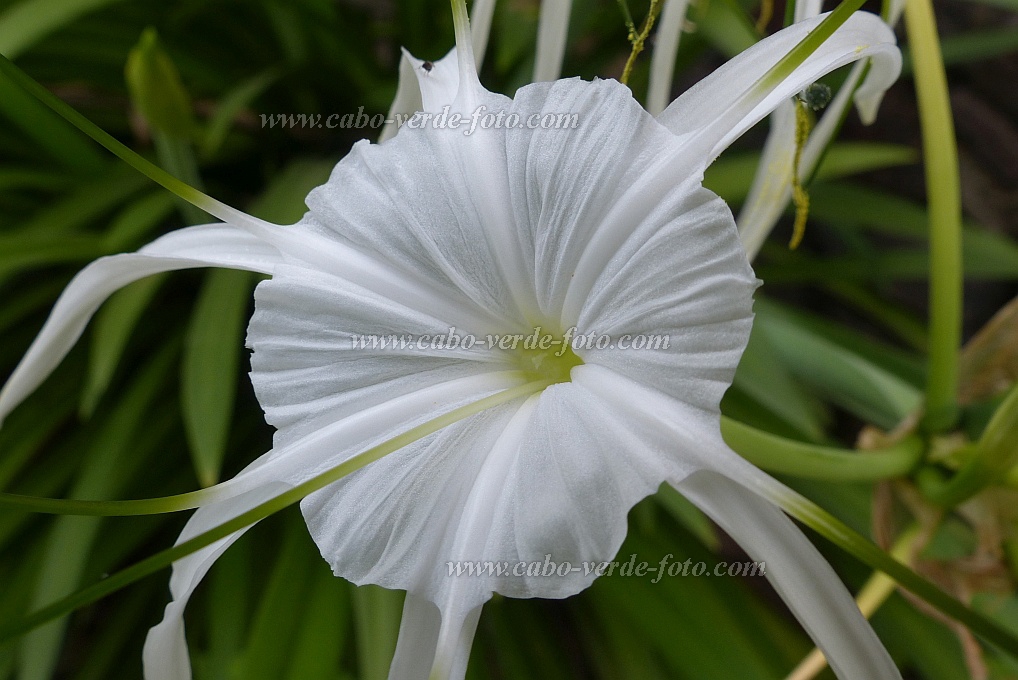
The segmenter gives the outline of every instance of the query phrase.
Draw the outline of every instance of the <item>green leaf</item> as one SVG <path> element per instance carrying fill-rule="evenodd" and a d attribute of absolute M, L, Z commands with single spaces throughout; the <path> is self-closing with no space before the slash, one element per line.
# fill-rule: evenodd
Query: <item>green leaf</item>
<path fill-rule="evenodd" d="M 655 497 L 668 514 L 706 546 L 713 550 L 717 550 L 720 546 L 720 540 L 711 521 L 694 505 L 669 484 L 663 484 Z"/>
<path fill-rule="evenodd" d="M 355 624 L 359 675 L 360 680 L 385 680 L 388 676 L 390 665 L 395 649 L 402 613 L 404 592 L 385 589 L 374 585 L 365 585 L 354 589 L 352 598 Z"/>
<path fill-rule="evenodd" d="M 834 402 L 865 420 L 886 429 L 891 429 L 920 407 L 922 396 L 921 392 L 896 376 L 887 372 L 855 353 L 805 328 L 791 316 L 772 303 L 758 300 L 756 307 L 756 324 L 768 338 L 788 368 L 802 380 L 821 390 Z"/>
<path fill-rule="evenodd" d="M 231 678 L 231 670 L 241 657 L 246 640 L 246 632 L 250 618 L 249 598 L 255 590 L 252 584 L 255 560 L 255 554 L 251 544 L 251 534 L 246 534 L 225 552 L 215 563 L 209 573 L 209 598 L 207 609 L 209 646 L 203 655 L 193 654 L 195 677 L 199 679 L 217 680 Z"/>
<path fill-rule="evenodd" d="M 23 0 L 19 3 L 10 5 L 0 16 L 0 53 L 12 59 L 47 35 L 69 24 L 83 15 L 119 1 L 120 0 Z"/>
<path fill-rule="evenodd" d="M 206 128 L 201 144 L 201 155 L 205 158 L 212 158 L 218 153 L 237 115 L 244 109 L 248 107 L 271 85 L 279 78 L 279 72 L 274 69 L 270 69 L 262 72 L 240 83 L 221 98 Z"/>
<path fill-rule="evenodd" d="M 49 156 L 75 172 L 82 174 L 92 173 L 102 170 L 107 166 L 107 162 L 86 140 L 51 111 L 22 90 L 4 75 L 0 74 L 0 114 L 18 128 Z M 0 26 L 0 37 L 6 34 Z"/>
<path fill-rule="evenodd" d="M 311 190 L 327 181 L 335 164 L 329 161 L 296 160 L 276 175 L 258 199 L 249 206 L 250 214 L 265 220 L 279 224 L 290 224 L 296 222 L 303 216 L 307 209 L 304 201 Z"/>
<path fill-rule="evenodd" d="M 128 340 L 138 321 L 159 288 L 166 279 L 165 275 L 159 275 L 133 283 L 114 294 L 95 317 L 90 348 L 90 358 L 85 386 L 82 391 L 80 410 L 81 416 L 86 419 L 90 417 L 111 383 L 116 369 L 119 364 Z"/>
<path fill-rule="evenodd" d="M 253 618 L 245 652 L 238 666 L 235 677 L 245 680 L 277 680 L 283 676 L 303 614 L 301 605 L 307 602 L 310 589 L 312 572 L 306 544 L 308 539 L 306 530 L 300 521 L 287 522 L 283 543 L 279 547 L 269 581 L 259 598 L 259 602 Z M 325 568 L 324 564 L 317 560 L 316 566 Z"/>
<path fill-rule="evenodd" d="M 71 494 L 78 497 L 115 495 L 134 466 L 140 464 L 142 459 L 128 460 L 128 453 L 135 453 L 131 446 L 135 436 L 140 432 L 148 408 L 163 387 L 171 353 L 165 351 L 151 361 L 94 438 Z M 96 517 L 60 517 L 55 522 L 48 541 L 44 560 L 32 601 L 36 607 L 50 603 L 73 591 L 78 585 L 101 522 Z M 65 621 L 56 621 L 26 636 L 21 645 L 21 680 L 46 680 L 54 672 L 64 633 Z"/>
<path fill-rule="evenodd" d="M 917 163 L 917 153 L 910 147 L 893 144 L 862 142 L 842 142 L 831 145 L 823 156 L 814 176 L 814 182 L 826 181 L 885 168 Z M 760 152 L 744 152 L 724 155 L 709 167 L 705 174 L 704 185 L 730 203 L 739 203 L 746 199 L 759 165 Z M 817 200 L 814 196 L 810 205 Z"/>
<path fill-rule="evenodd" d="M 251 297 L 252 277 L 248 272 L 225 270 L 212 270 L 207 276 L 188 329 L 182 367 L 181 384 L 182 411 L 197 477 L 203 486 L 210 486 L 218 481 L 226 447 L 233 410 L 246 315 Z"/>
<path fill-rule="evenodd" d="M 334 576 L 322 561 L 318 558 L 312 581 L 310 597 L 294 642 L 286 680 L 335 680 L 349 627 L 350 618 L 350 605 L 345 582 Z"/>
<path fill-rule="evenodd" d="M 779 359 L 778 353 L 764 332 L 755 327 L 751 335 L 732 384 L 753 399 L 762 407 L 802 434 L 810 441 L 819 442 L 824 439 L 824 426 L 827 415 L 821 404 L 795 381 L 790 371 Z"/>
<path fill-rule="evenodd" d="M 761 38 L 755 29 L 753 21 L 736 0 L 718 0 L 718 1 L 694 5 L 695 21 L 698 29 L 707 39 L 712 44 L 727 57 L 733 57 L 755 44 Z"/>

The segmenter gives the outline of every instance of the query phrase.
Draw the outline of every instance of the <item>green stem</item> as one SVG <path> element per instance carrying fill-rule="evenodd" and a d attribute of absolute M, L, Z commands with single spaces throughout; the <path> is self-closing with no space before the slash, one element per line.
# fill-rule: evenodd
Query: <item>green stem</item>
<path fill-rule="evenodd" d="M 651 0 L 651 4 L 646 17 L 642 28 L 638 34 L 631 33 L 630 38 L 632 45 L 631 52 L 627 60 L 622 73 L 619 79 L 620 83 L 627 85 L 637 58 L 644 48 L 645 43 L 664 4 L 664 0 Z"/>
<path fill-rule="evenodd" d="M 723 416 L 721 427 L 724 439 L 731 448 L 756 466 L 771 472 L 801 477 L 843 482 L 854 481 L 873 481 L 905 476 L 919 463 L 924 452 L 924 444 L 920 438 L 911 436 L 894 445 L 881 450 L 861 452 L 814 445 L 783 438 L 751 427 Z"/>
<path fill-rule="evenodd" d="M 953 507 L 963 502 L 991 484 L 1001 479 L 1018 464 L 1018 387 L 1014 387 L 994 414 L 964 467 L 948 481 L 944 481 L 932 467 L 923 471 L 918 480 L 925 495 L 936 504 L 946 507 Z"/>
<path fill-rule="evenodd" d="M 765 494 L 788 513 L 869 566 L 886 574 L 901 586 L 924 600 L 942 613 L 966 626 L 970 631 L 1010 654 L 1018 658 L 1018 637 L 989 617 L 972 609 L 944 592 L 931 582 L 919 575 L 823 509 L 811 501 L 784 487 L 780 490 L 766 490 Z"/>
<path fill-rule="evenodd" d="M 174 562 L 298 502 L 308 495 L 327 486 L 364 466 L 465 418 L 491 408 L 538 392 L 552 383 L 544 380 L 531 382 L 503 391 L 453 410 L 351 458 L 339 465 L 274 497 L 239 516 L 193 538 L 147 558 L 119 572 L 30 614 L 23 618 L 0 626 L 0 643 L 21 635 L 51 620 L 63 616 L 80 607 L 95 601 L 170 565 Z"/>
<path fill-rule="evenodd" d="M 961 341 L 962 287 L 961 201 L 957 149 L 946 78 L 931 0 L 908 0 L 905 11 L 905 22 L 915 74 L 915 80 L 923 142 L 930 227 L 930 344 L 924 425 L 928 431 L 939 432 L 951 429 L 957 418 L 958 353 Z"/>
<path fill-rule="evenodd" d="M 208 488 L 167 497 L 120 501 L 101 501 L 45 498 L 5 493 L 0 493 L 0 506 L 22 511 L 52 514 L 94 516 L 135 516 L 168 513 L 194 509 L 223 497 L 223 488 L 231 485 L 231 480 Z M 374 448 L 357 455 L 341 465 L 315 479 L 319 479 L 345 466 L 352 465 L 362 466 L 382 456 L 378 451 L 390 452 L 389 447 L 396 442 L 404 442 L 399 446 L 404 446 L 426 434 L 446 426 L 463 418 L 546 386 L 551 381 L 533 381 L 522 386 L 499 393 L 452 411 L 407 432 Z"/>

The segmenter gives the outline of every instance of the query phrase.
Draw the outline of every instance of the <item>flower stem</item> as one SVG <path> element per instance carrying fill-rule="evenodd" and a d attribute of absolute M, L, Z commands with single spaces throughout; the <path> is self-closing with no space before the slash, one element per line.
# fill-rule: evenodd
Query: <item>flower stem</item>
<path fill-rule="evenodd" d="M 905 21 L 914 70 L 924 154 L 930 226 L 930 344 L 924 425 L 929 432 L 941 432 L 953 427 L 957 417 L 958 354 L 961 341 L 962 287 L 961 203 L 957 151 L 946 78 L 931 0 L 908 0 L 905 11 Z"/>
<path fill-rule="evenodd" d="M 924 470 L 918 480 L 925 495 L 936 504 L 946 507 L 954 507 L 974 495 L 987 486 L 1003 478 L 1018 462 L 1018 387 L 1015 387 L 997 409 L 964 467 L 948 481 L 943 481 L 933 469 Z"/>
<path fill-rule="evenodd" d="M 163 497 L 120 501 L 106 501 L 46 498 L 5 493 L 0 493 L 0 506 L 26 512 L 88 516 L 133 516 L 159 514 L 182 511 L 196 508 L 224 497 L 224 489 L 232 483 L 228 481 L 211 487 L 181 494 Z M 419 432 L 430 433 L 470 415 L 540 389 L 554 382 L 550 380 L 537 380 L 499 393 L 452 411 L 358 455 L 339 466 L 312 480 L 319 479 L 351 464 L 362 466 L 396 449 L 387 448 L 397 442 L 402 442 L 397 448 L 404 446 L 425 435 Z M 382 454 L 372 454 L 380 450 L 385 450 Z"/>
<path fill-rule="evenodd" d="M 911 436 L 892 446 L 881 450 L 860 452 L 808 444 L 791 440 L 756 429 L 723 416 L 721 428 L 726 443 L 744 458 L 758 467 L 773 473 L 843 482 L 854 481 L 874 481 L 907 475 L 920 461 L 924 452 L 924 444 L 919 437 Z"/>
<path fill-rule="evenodd" d="M 664 0 L 651 0 L 651 4 L 646 17 L 642 28 L 638 34 L 632 28 L 633 24 L 630 24 L 630 40 L 632 44 L 632 49 L 619 80 L 623 84 L 627 84 L 636 60 L 639 54 L 643 51 L 645 43 L 662 8 Z"/>
<path fill-rule="evenodd" d="M 901 586 L 924 600 L 942 613 L 966 626 L 970 631 L 1013 656 L 1018 656 L 1018 637 L 993 619 L 970 608 L 906 566 L 816 504 L 790 489 L 776 485 L 775 488 L 761 489 L 763 494 L 781 507 L 789 514 L 854 556 L 873 569 L 881 571 Z"/>

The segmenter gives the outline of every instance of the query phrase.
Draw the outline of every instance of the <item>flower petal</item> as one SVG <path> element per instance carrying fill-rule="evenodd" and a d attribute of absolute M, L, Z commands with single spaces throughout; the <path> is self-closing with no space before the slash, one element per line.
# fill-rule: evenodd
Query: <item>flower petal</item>
<path fill-rule="evenodd" d="M 730 385 L 752 327 L 752 294 L 758 284 L 739 242 L 728 206 L 719 198 L 697 184 L 695 189 L 680 185 L 673 190 L 685 199 L 665 214 L 647 221 L 618 249 L 588 295 L 576 326 L 591 342 L 597 334 L 611 337 L 609 348 L 577 349 L 577 354 L 586 362 L 606 367 L 639 382 L 653 386 L 675 398 L 702 409 L 716 412 L 722 396 Z"/>
<path fill-rule="evenodd" d="M 452 334 L 459 336 L 469 332 L 443 321 L 313 270 L 281 266 L 272 280 L 261 282 L 255 292 L 256 308 L 249 327 L 248 344 L 253 350 L 251 379 L 268 422 L 277 428 L 276 443 L 278 447 L 369 407 L 443 383 L 518 368 L 508 362 L 505 353 L 479 345 L 470 349 L 444 342 Z M 443 339 L 440 348 L 430 341 L 435 338 Z M 372 347 L 371 337 L 379 343 Z"/>
<path fill-rule="evenodd" d="M 495 4 L 495 0 L 476 0 L 472 3 L 470 20 L 473 51 L 478 69 L 483 64 L 490 33 Z"/>
<path fill-rule="evenodd" d="M 565 112 L 576 117 L 576 128 L 507 129 L 505 142 L 508 166 L 509 200 L 517 228 L 518 248 L 535 254 L 534 269 L 523 276 L 537 292 L 538 317 L 560 320 L 564 330 L 575 323 L 579 307 L 608 258 L 651 209 L 668 210 L 673 206 L 675 185 L 686 177 L 680 164 L 674 166 L 675 173 L 652 188 L 661 189 L 646 201 L 639 201 L 633 215 L 612 212 L 618 204 L 626 204 L 635 186 L 640 186 L 648 164 L 663 150 L 676 147 L 674 138 L 641 108 L 626 87 L 614 81 L 585 82 L 574 79 L 525 86 L 517 92 L 510 111 L 523 121 L 539 112 Z M 564 311 L 571 286 L 575 288 L 573 309 Z M 585 258 L 589 261 L 581 271 L 580 264 Z"/>
<path fill-rule="evenodd" d="M 755 258 L 767 237 L 786 208 L 791 197 L 791 180 L 795 149 L 795 102 L 787 101 L 781 103 L 771 115 L 769 131 L 751 188 L 737 220 L 740 239 L 750 260 Z"/>
<path fill-rule="evenodd" d="M 671 459 L 673 474 L 666 479 L 722 526 L 755 559 L 765 561 L 768 577 L 818 645 L 836 659 L 832 665 L 842 680 L 897 680 L 901 676 L 840 581 L 813 546 L 787 518 L 750 489 L 772 490 L 782 488 L 780 484 L 731 451 L 721 438 L 718 413 L 693 408 L 662 393 L 599 366 L 584 365 L 573 370 L 573 379 L 613 405 L 619 419 L 625 418 L 662 459 Z"/>
<path fill-rule="evenodd" d="M 415 58 L 406 49 L 402 50 L 403 58 L 412 66 L 420 94 L 421 106 L 418 110 L 429 112 L 439 112 L 443 106 L 450 105 L 455 99 L 460 84 L 458 55 L 455 47 L 437 62 L 429 62 Z"/>
<path fill-rule="evenodd" d="M 218 557 L 248 530 L 249 526 L 179 560 L 174 562 L 170 581 L 171 601 L 165 608 L 163 621 L 149 630 L 143 651 L 144 680 L 191 680 L 191 669 L 184 629 L 183 613 L 189 598 Z M 187 523 L 177 541 L 178 545 L 244 513 L 288 488 L 282 484 L 268 484 L 239 496 L 205 506 L 197 510 Z M 250 467 L 260 465 L 260 459 Z"/>
<path fill-rule="evenodd" d="M 454 380 L 368 407 L 329 425 L 319 427 L 308 435 L 284 446 L 278 446 L 252 463 L 232 479 L 217 485 L 215 501 L 198 509 L 189 521 L 177 542 L 182 543 L 231 519 L 367 449 L 434 417 L 513 384 L 511 380 L 494 375 L 470 379 Z M 247 528 L 175 562 L 170 584 L 172 600 L 166 607 L 163 621 L 149 632 L 144 653 L 146 680 L 189 680 L 190 667 L 183 629 L 183 613 L 190 596 L 213 563 Z"/>
<path fill-rule="evenodd" d="M 434 661 L 442 620 L 441 614 L 437 606 L 426 598 L 407 592 L 404 605 L 398 639 L 388 678 L 392 680 L 428 680 Z"/>
<path fill-rule="evenodd" d="M 0 393 L 0 421 L 44 380 L 62 359 L 81 335 L 89 320 L 105 299 L 117 290 L 137 280 L 161 272 L 202 267 L 220 267 L 247 270 L 270 274 L 282 260 L 277 250 L 243 231 L 227 225 L 203 225 L 178 230 L 161 237 L 134 253 L 100 258 L 83 269 L 69 284 L 58 300 L 44 326 Z"/>
<path fill-rule="evenodd" d="M 842 583 L 821 555 L 796 526 L 774 506 L 740 484 L 712 471 L 702 471 L 687 477 L 675 486 L 678 490 L 707 514 L 747 551 L 752 558 L 765 563 L 767 577 L 817 645 L 821 648 L 835 673 L 842 680 L 900 680 L 901 676 L 890 657 Z"/>
<path fill-rule="evenodd" d="M 388 113 L 385 124 L 379 137 L 380 143 L 388 140 L 395 136 L 400 126 L 414 113 L 423 109 L 423 104 L 420 87 L 416 73 L 416 68 L 412 56 L 404 49 L 400 57 L 397 91 Z"/>
<path fill-rule="evenodd" d="M 328 182 L 312 191 L 306 199 L 310 211 L 299 225 L 333 242 L 337 252 L 331 263 L 311 262 L 314 267 L 354 281 L 366 278 L 349 275 L 350 252 L 415 283 L 406 283 L 395 295 L 367 282 L 364 286 L 478 334 L 517 326 L 520 317 L 510 296 L 484 229 L 477 228 L 492 219 L 488 213 L 512 214 L 496 193 L 499 181 L 504 188 L 506 181 L 494 177 L 491 191 L 479 185 L 447 147 L 452 143 L 439 132 L 461 134 L 452 130 L 407 129 L 382 146 L 359 142 L 334 170 Z M 427 300 L 410 298 L 406 293 L 428 296 Z M 384 281 L 380 275 L 371 278 Z"/>
<path fill-rule="evenodd" d="M 826 15 L 796 23 L 770 36 L 736 56 L 683 94 L 657 117 L 660 122 L 678 135 L 695 135 L 695 148 L 703 150 L 708 160 L 712 160 L 732 142 L 785 100 L 816 80 L 839 67 L 864 58 L 873 59 L 869 76 L 857 95 L 857 101 L 866 103 L 863 113 L 876 112 L 873 104 L 897 77 L 902 63 L 893 32 L 879 17 L 865 12 L 856 12 L 788 77 L 769 90 L 756 92 L 755 86 L 765 73 L 820 24 Z M 731 102 L 726 109 L 719 109 L 718 102 Z"/>
<path fill-rule="evenodd" d="M 653 50 L 647 99 L 647 110 L 653 115 L 657 116 L 667 107 L 671 91 L 675 61 L 683 27 L 685 23 L 689 0 L 666 0 L 657 31 Z"/>
<path fill-rule="evenodd" d="M 781 102 L 772 115 L 771 126 L 754 181 L 737 221 L 741 240 L 750 259 L 754 258 L 790 201 L 792 170 L 795 148 L 795 105 L 792 101 Z M 814 127 L 802 151 L 799 168 L 801 180 L 810 177 L 835 133 L 840 126 L 856 85 L 865 71 L 866 61 L 856 63 L 833 101 L 827 106 L 821 119 Z"/>
<path fill-rule="evenodd" d="M 542 0 L 540 11 L 534 73 L 532 82 L 554 81 L 560 77 L 567 39 L 572 0 Z"/>
<path fill-rule="evenodd" d="M 618 419 L 604 401 L 576 384 L 564 383 L 547 388 L 541 395 L 483 412 L 409 446 L 307 498 L 301 504 L 310 532 L 337 574 L 354 582 L 404 589 L 439 606 L 440 634 L 431 637 L 438 648 L 434 666 L 440 677 L 459 678 L 476 610 L 495 592 L 515 597 L 566 597 L 587 587 L 597 575 L 592 566 L 612 558 L 624 540 L 628 509 L 677 472 L 670 459 L 642 444 L 640 434 Z M 577 568 L 560 570 L 566 561 Z"/>

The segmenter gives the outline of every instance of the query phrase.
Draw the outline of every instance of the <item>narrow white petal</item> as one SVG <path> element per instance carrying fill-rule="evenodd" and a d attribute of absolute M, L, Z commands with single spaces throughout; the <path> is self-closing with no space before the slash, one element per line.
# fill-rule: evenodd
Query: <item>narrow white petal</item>
<path fill-rule="evenodd" d="M 770 116 L 770 128 L 750 191 L 737 220 L 739 235 L 749 259 L 753 260 L 787 206 L 791 196 L 791 180 L 795 149 L 795 102 L 787 101 L 781 103 Z"/>
<path fill-rule="evenodd" d="M 171 601 L 165 608 L 163 621 L 150 629 L 143 648 L 144 680 L 191 680 L 191 669 L 184 629 L 183 614 L 189 598 L 219 556 L 247 531 L 248 527 L 174 562 L 170 581 Z M 281 484 L 269 484 L 239 496 L 205 506 L 197 510 L 185 526 L 177 541 L 178 545 L 244 513 L 288 488 Z"/>
<path fill-rule="evenodd" d="M 795 148 L 795 109 L 791 100 L 781 103 L 771 116 L 771 127 L 750 192 L 737 221 L 740 236 L 749 258 L 754 259 L 757 253 L 790 201 L 792 170 Z M 866 62 L 861 60 L 855 64 L 838 93 L 826 108 L 823 115 L 811 132 L 800 159 L 799 177 L 802 181 L 811 176 L 838 128 L 858 82 L 865 70 Z M 871 106 L 873 102 L 868 98 L 866 105 Z M 875 108 L 867 112 L 875 115 Z"/>
<path fill-rule="evenodd" d="M 743 486 L 716 472 L 702 471 L 686 477 L 675 487 L 707 514 L 747 551 L 753 559 L 764 562 L 769 580 L 818 646 L 822 649 L 836 675 L 842 680 L 900 680 L 901 675 L 845 587 L 824 559 L 798 528 L 774 506 Z"/>
<path fill-rule="evenodd" d="M 455 99 L 459 86 L 460 79 L 459 70 L 459 59 L 456 49 L 451 50 L 443 57 L 434 63 L 418 59 L 404 49 L 402 53 L 404 59 L 409 63 L 416 78 L 421 102 L 421 106 L 418 110 L 429 112 L 437 112 L 447 105 L 451 105 Z"/>
<path fill-rule="evenodd" d="M 433 668 L 430 678 L 434 680 L 462 680 L 465 676 L 471 648 L 482 608 L 480 604 L 464 613 L 447 614 L 443 615 L 442 625 L 437 643 Z"/>
<path fill-rule="evenodd" d="M 647 109 L 651 114 L 657 116 L 668 106 L 671 91 L 675 61 L 690 0 L 666 0 L 657 31 L 652 56 L 647 102 Z"/>
<path fill-rule="evenodd" d="M 461 680 L 465 675 L 471 645 L 482 608 L 481 604 L 464 613 L 443 615 L 434 603 L 409 591 L 406 596 L 397 645 L 389 674 L 389 680 Z"/>
<path fill-rule="evenodd" d="M 407 592 L 404 604 L 399 634 L 394 655 L 388 676 L 389 680 L 429 680 L 430 672 L 434 661 L 442 620 L 441 614 L 437 606 L 426 598 Z"/>
<path fill-rule="evenodd" d="M 888 12 L 888 24 L 893 27 L 897 24 L 905 7 L 905 0 L 891 0 Z"/>
<path fill-rule="evenodd" d="M 823 0 L 798 0 L 795 5 L 795 10 L 794 21 L 798 22 L 818 16 L 821 12 Z"/>
<path fill-rule="evenodd" d="M 733 141 L 787 99 L 811 83 L 839 67 L 866 58 L 872 59 L 871 73 L 856 99 L 872 102 L 874 94 L 883 91 L 893 83 L 900 71 L 901 57 L 892 31 L 878 16 L 857 11 L 849 19 L 788 77 L 766 92 L 755 87 L 761 77 L 823 20 L 824 16 L 796 23 L 759 42 L 725 64 L 674 101 L 657 119 L 677 135 L 696 135 L 692 142 L 711 161 Z M 718 102 L 733 102 L 727 108 L 719 110 Z"/>
<path fill-rule="evenodd" d="M 842 680 L 898 680 L 901 676 L 841 582 L 812 545 L 786 517 L 750 489 L 770 494 L 780 493 L 781 485 L 730 450 L 721 438 L 717 411 L 699 410 L 600 366 L 585 365 L 573 370 L 573 380 L 610 403 L 620 419 L 625 419 L 663 459 L 669 459 L 674 473 L 667 477 L 681 492 L 705 511 L 757 560 L 765 562 L 768 577 L 815 641 L 835 661 L 831 664 Z"/>
<path fill-rule="evenodd" d="M 206 225 L 177 230 L 161 237 L 135 253 L 100 258 L 83 269 L 68 285 L 56 303 L 40 333 L 0 393 L 0 421 L 44 380 L 59 363 L 80 336 L 92 316 L 104 301 L 117 290 L 139 279 L 162 272 L 201 267 L 220 267 L 247 270 L 270 274 L 282 260 L 278 252 L 260 240 L 236 228 L 226 225 Z"/>
<path fill-rule="evenodd" d="M 572 0 L 541 0 L 535 63 L 533 82 L 544 82 L 556 80 L 560 77 L 567 39 Z"/>
<path fill-rule="evenodd" d="M 470 18 L 473 49 L 478 70 L 483 64 L 490 33 L 495 4 L 495 0 L 476 0 L 472 5 Z"/>

